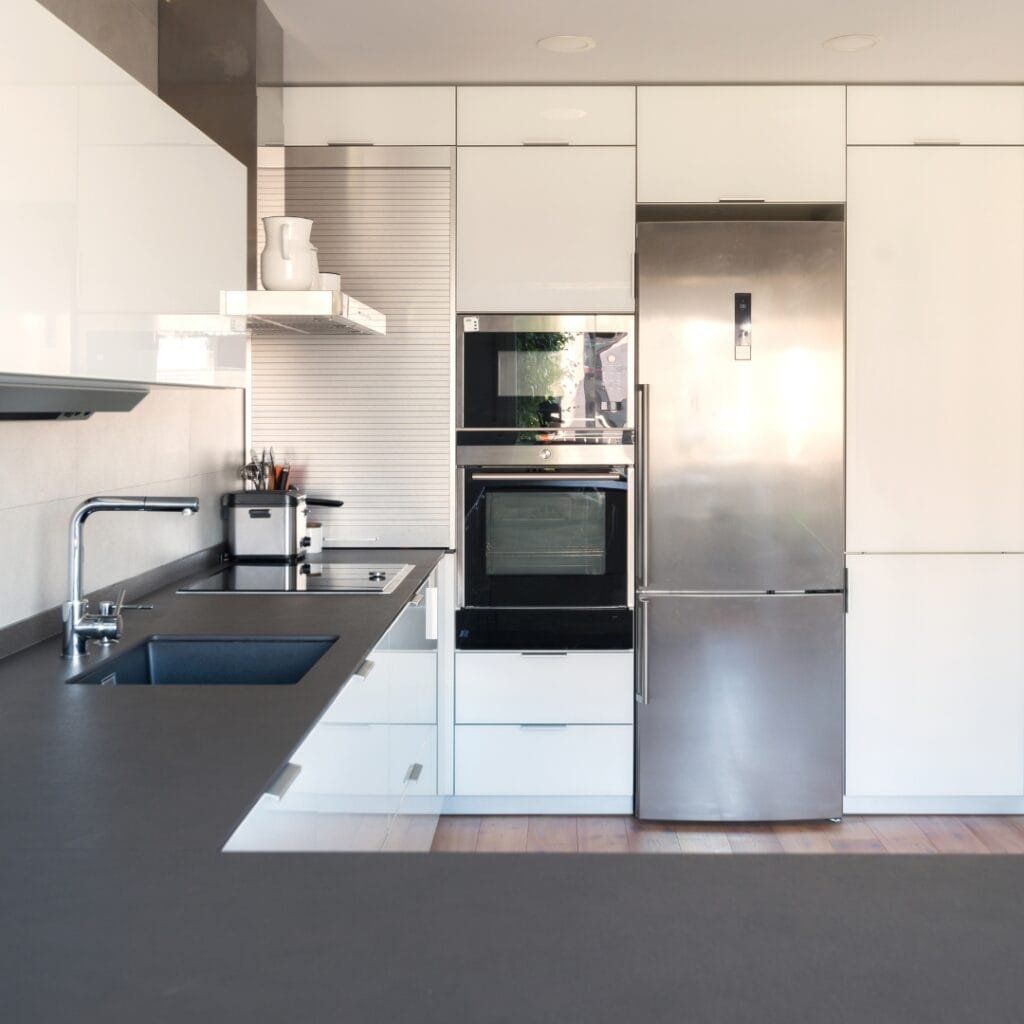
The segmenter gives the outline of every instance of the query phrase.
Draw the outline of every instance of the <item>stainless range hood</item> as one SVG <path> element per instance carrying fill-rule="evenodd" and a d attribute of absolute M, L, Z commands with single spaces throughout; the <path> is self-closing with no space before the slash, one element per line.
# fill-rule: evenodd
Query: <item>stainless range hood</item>
<path fill-rule="evenodd" d="M 0 374 L 0 420 L 79 420 L 88 418 L 95 412 L 129 412 L 150 392 L 148 388 L 140 384 L 108 380 L 9 374 Z"/>

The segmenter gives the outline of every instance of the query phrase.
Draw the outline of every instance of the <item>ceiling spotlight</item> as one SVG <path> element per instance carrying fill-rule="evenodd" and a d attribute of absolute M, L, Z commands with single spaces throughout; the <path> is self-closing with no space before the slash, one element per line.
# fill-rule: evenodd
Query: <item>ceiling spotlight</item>
<path fill-rule="evenodd" d="M 594 49 L 597 43 L 592 37 L 576 35 L 554 35 L 538 40 L 537 46 L 542 49 L 558 53 L 580 53 Z"/>
<path fill-rule="evenodd" d="M 827 48 L 842 52 L 854 52 L 876 46 L 879 37 L 868 34 L 848 34 L 833 37 L 826 40 L 822 45 Z"/>

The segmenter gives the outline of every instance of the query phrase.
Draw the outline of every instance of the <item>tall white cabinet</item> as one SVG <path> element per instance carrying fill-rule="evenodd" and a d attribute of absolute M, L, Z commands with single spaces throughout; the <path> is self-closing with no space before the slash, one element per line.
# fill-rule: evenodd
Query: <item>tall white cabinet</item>
<path fill-rule="evenodd" d="M 850 600 L 847 635 L 846 811 L 851 812 L 1024 811 L 1024 806 L 1024 477 L 1024 149 L 1021 131 L 1024 92 L 1015 87 L 893 87 L 849 88 L 848 212 L 847 539 Z"/>

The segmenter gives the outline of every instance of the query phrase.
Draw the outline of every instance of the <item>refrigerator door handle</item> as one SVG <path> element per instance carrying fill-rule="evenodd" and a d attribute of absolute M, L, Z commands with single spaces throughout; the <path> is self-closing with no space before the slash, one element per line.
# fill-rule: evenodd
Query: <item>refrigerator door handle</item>
<path fill-rule="evenodd" d="M 635 698 L 638 703 L 645 705 L 649 703 L 648 665 L 647 658 L 647 600 L 641 597 L 636 600 L 636 637 L 634 645 L 635 673 Z"/>
<path fill-rule="evenodd" d="M 645 587 L 648 582 L 647 546 L 648 520 L 648 446 L 649 396 L 647 384 L 639 384 L 636 388 L 636 482 L 635 505 L 636 524 L 635 533 L 636 581 L 638 587 Z"/>

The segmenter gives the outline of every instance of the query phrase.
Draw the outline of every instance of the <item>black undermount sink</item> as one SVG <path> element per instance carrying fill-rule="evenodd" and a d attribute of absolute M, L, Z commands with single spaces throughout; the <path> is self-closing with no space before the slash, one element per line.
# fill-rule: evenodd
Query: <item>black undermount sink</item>
<path fill-rule="evenodd" d="M 328 650 L 338 638 L 332 637 L 153 636 L 66 682 L 70 684 L 114 685 L 292 685 L 298 682 Z"/>

